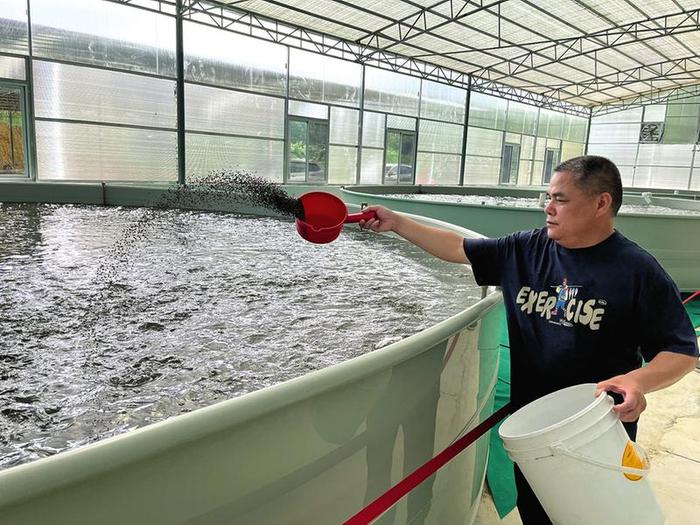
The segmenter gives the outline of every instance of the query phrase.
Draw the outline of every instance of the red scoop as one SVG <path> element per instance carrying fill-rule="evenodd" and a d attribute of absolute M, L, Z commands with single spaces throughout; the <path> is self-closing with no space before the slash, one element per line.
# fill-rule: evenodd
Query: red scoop
<path fill-rule="evenodd" d="M 375 211 L 369 211 L 348 215 L 347 207 L 341 199 L 331 193 L 314 191 L 303 194 L 299 198 L 304 210 L 304 220 L 296 218 L 296 228 L 299 234 L 307 241 L 318 244 L 329 243 L 338 237 L 345 223 L 353 223 L 377 217 Z"/>

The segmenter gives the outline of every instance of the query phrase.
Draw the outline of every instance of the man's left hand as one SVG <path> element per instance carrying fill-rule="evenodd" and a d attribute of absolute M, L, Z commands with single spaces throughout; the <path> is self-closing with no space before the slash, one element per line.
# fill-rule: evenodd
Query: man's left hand
<path fill-rule="evenodd" d="M 596 398 L 602 391 L 611 391 L 623 395 L 623 402 L 613 407 L 613 410 L 619 415 L 621 422 L 632 422 L 637 420 L 646 407 L 647 403 L 641 386 L 632 378 L 627 375 L 620 375 L 598 383 L 595 393 Z"/>

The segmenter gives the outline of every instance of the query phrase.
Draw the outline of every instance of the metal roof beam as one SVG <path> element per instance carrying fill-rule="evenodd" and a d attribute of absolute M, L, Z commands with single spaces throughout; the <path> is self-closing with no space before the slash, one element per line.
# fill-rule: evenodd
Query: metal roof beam
<path fill-rule="evenodd" d="M 166 14 L 172 16 L 176 16 L 176 4 L 175 0 L 151 0 L 150 2 L 154 7 L 148 7 L 143 5 L 144 1 L 138 2 L 135 0 L 104 0 L 106 1 L 119 4 L 126 4 L 132 7 L 158 13 Z"/>
<path fill-rule="evenodd" d="M 685 79 L 700 80 L 695 74 L 700 74 L 700 57 L 695 55 L 687 57 L 655 63 L 619 71 L 602 76 L 598 76 L 582 81 L 551 85 L 552 91 L 544 93 L 549 96 L 556 91 L 577 88 L 577 96 L 584 94 L 602 91 L 627 85 L 642 82 L 653 84 L 653 83 L 668 80 L 678 81 L 680 75 L 687 75 Z M 652 75 L 647 74 L 651 69 L 656 73 Z"/>
<path fill-rule="evenodd" d="M 376 35 L 370 40 L 371 44 L 364 44 L 364 49 L 360 50 L 363 57 L 358 61 L 364 63 L 374 59 L 373 57 L 399 43 L 399 39 L 388 35 Z M 462 42 L 440 35 L 432 35 L 432 36 L 448 43 L 465 48 L 465 52 L 482 52 L 480 49 L 471 47 Z M 269 4 L 277 5 L 304 15 L 318 17 L 315 13 L 273 0 L 263 0 Z M 425 53 L 411 58 L 415 59 L 426 56 L 435 56 L 445 55 L 449 53 L 437 53 L 431 49 L 427 49 L 415 44 L 409 43 L 414 48 Z M 474 70 L 480 70 L 482 66 L 457 57 L 452 57 L 455 61 L 465 65 L 465 69 Z M 456 24 L 476 32 L 492 37 L 494 36 L 481 29 L 466 24 L 460 20 L 452 20 Z M 414 6 L 441 18 L 446 18 L 447 15 L 433 11 L 409 0 L 402 0 L 406 3 Z M 350 24 L 332 19 L 332 23 L 357 31 L 366 33 L 366 30 Z M 500 60 L 502 55 L 491 52 L 484 52 L 487 55 Z M 573 65 L 568 67 L 585 74 L 590 73 Z M 531 87 L 547 87 L 540 83 L 532 81 Z M 567 80 L 562 76 L 551 74 L 550 76 L 558 80 Z M 532 30 L 514 21 L 509 20 L 509 22 L 525 29 Z M 209 3 L 226 4 L 216 0 L 202 0 Z M 332 0 L 343 5 L 352 5 L 343 0 Z M 382 46 L 380 38 L 387 40 L 390 44 Z M 489 10 L 493 5 L 483 5 L 482 10 Z M 500 1 L 492 4 L 500 9 Z M 404 44 L 408 39 L 418 35 L 415 34 L 404 39 Z M 588 99 L 589 104 L 596 104 L 595 100 Z M 446 0 L 442 0 L 435 5 L 442 5 Z M 519 45 L 503 40 L 503 42 L 517 46 Z M 486 80 L 495 80 L 488 75 Z M 548 55 L 542 58 L 549 59 Z M 387 16 L 376 14 L 385 18 Z M 527 52 L 531 51 L 523 48 Z"/>
<path fill-rule="evenodd" d="M 615 99 L 602 105 L 592 108 L 592 116 L 597 116 L 651 104 L 655 104 L 666 103 L 672 100 L 680 100 L 700 96 L 700 83 L 674 89 L 670 91 L 659 92 L 652 94 L 641 94 L 635 97 Z"/>
<path fill-rule="evenodd" d="M 356 43 L 310 30 L 287 22 L 282 22 L 236 8 L 230 7 L 227 3 L 215 0 L 184 0 L 183 16 L 194 22 L 212 26 L 233 32 L 288 45 L 295 48 L 307 50 L 312 47 L 320 54 L 357 62 L 395 71 L 468 89 L 470 74 L 453 69 L 380 50 L 372 50 L 372 56 L 366 56 L 366 46 L 360 46 Z M 589 110 L 584 106 L 556 100 L 549 100 L 537 94 L 499 84 L 486 78 L 475 90 L 495 94 L 511 100 L 516 100 L 527 104 L 554 108 L 562 112 L 586 116 Z M 143 0 L 139 0 L 139 7 L 146 10 L 160 12 L 159 4 L 175 5 L 170 0 L 151 0 L 152 8 L 143 6 Z M 132 0 L 106 0 L 118 3 L 129 4 Z M 544 88 L 547 86 L 532 82 L 535 87 Z M 460 61 L 466 65 L 477 66 L 464 61 Z"/>
<path fill-rule="evenodd" d="M 194 21 L 238 33 L 261 38 L 260 32 L 264 32 L 268 36 L 263 39 L 279 43 L 285 43 L 297 48 L 308 49 L 308 46 L 294 45 L 293 41 L 297 40 L 311 45 L 320 54 L 329 55 L 358 62 L 361 57 L 358 46 L 352 44 L 342 39 L 321 34 L 284 22 L 280 22 L 262 17 L 252 13 L 232 8 L 227 4 L 210 0 L 185 0 L 186 6 L 185 16 Z M 202 21 L 198 15 L 204 16 L 209 22 Z M 248 28 L 244 32 L 241 28 Z"/>
<path fill-rule="evenodd" d="M 512 86 L 500 84 L 486 79 L 476 78 L 472 77 L 472 91 L 495 95 L 499 97 L 536 106 L 579 116 L 586 117 L 590 116 L 590 108 L 567 102 L 543 96 L 539 94 L 517 88 Z"/>
<path fill-rule="evenodd" d="M 524 25 L 518 21 L 505 17 L 500 14 L 500 5 L 498 13 L 490 13 L 497 16 L 499 20 L 499 28 L 501 19 L 502 19 L 519 28 L 530 32 L 540 37 L 550 39 L 544 35 L 531 27 Z M 542 8 L 528 0 L 520 0 L 525 4 L 545 14 L 556 21 L 577 31 L 580 31 L 569 22 L 543 10 Z M 534 69 L 534 56 L 540 56 L 539 50 L 534 50 L 528 49 L 517 43 L 514 45 L 523 49 L 529 56 L 531 65 Z M 589 71 L 577 66 L 570 64 L 565 65 L 574 70 L 588 75 Z M 504 60 L 501 55 L 484 52 L 490 56 L 494 56 L 500 60 Z M 546 60 L 551 60 L 551 56 L 546 55 L 540 55 Z M 600 60 L 600 63 L 615 69 L 612 65 L 606 63 Z M 501 39 L 499 33 L 499 45 L 502 46 L 505 41 Z M 548 75 L 554 78 L 562 78 L 558 75 L 550 74 Z M 505 78 L 501 71 L 499 79 Z M 476 76 L 479 70 L 471 73 Z M 466 27 L 471 26 L 457 22 Z M 509 72 L 508 77 L 514 76 Z M 470 28 L 482 32 L 476 28 Z M 486 69 L 481 66 L 480 70 Z"/>
<path fill-rule="evenodd" d="M 648 41 L 639 39 L 637 35 L 635 35 L 635 41 L 639 42 L 642 46 L 666 60 L 672 59 L 660 50 L 653 47 Z M 649 23 L 658 28 L 663 28 L 658 19 L 654 19 L 645 12 L 635 7 L 636 11 L 648 19 L 653 20 Z M 617 25 L 609 18 L 603 15 L 597 10 L 585 4 L 585 7 L 591 12 L 600 17 L 607 22 L 613 25 Z M 615 51 L 626 58 L 634 61 L 635 59 L 620 49 L 615 49 Z M 688 12 L 676 3 L 675 5 L 684 13 Z M 573 0 L 581 6 L 583 0 Z M 635 61 L 644 66 L 644 63 L 638 60 Z M 672 36 L 673 39 L 677 40 L 676 36 Z M 629 4 L 629 0 L 623 0 Z M 678 86 L 681 85 L 671 81 Z M 597 66 L 597 61 L 595 65 Z"/>
<path fill-rule="evenodd" d="M 677 38 L 677 34 L 675 34 L 670 36 L 675 43 L 679 46 L 685 49 L 689 54 L 694 54 L 694 51 L 689 47 L 681 40 Z M 643 15 L 648 16 L 646 11 L 640 8 L 640 6 L 636 3 L 630 0 L 624 0 L 627 5 Z M 684 12 L 688 11 L 675 0 L 672 0 L 678 9 Z M 658 27 L 662 27 L 658 21 L 654 23 Z M 669 57 L 664 56 L 665 59 Z M 659 50 L 654 50 L 657 52 Z"/>
<path fill-rule="evenodd" d="M 508 0 L 495 0 L 487 4 L 482 0 L 467 0 L 460 2 L 461 6 L 455 11 L 455 0 L 440 0 L 434 4 L 421 8 L 416 12 L 377 30 L 368 35 L 357 40 L 357 43 L 370 45 L 372 41 L 379 43 L 379 38 L 386 38 L 385 33 L 398 32 L 400 38 L 382 49 L 387 50 L 394 46 L 404 43 L 408 40 L 479 12 L 503 3 Z M 433 25 L 428 25 L 426 13 L 439 17 L 442 21 Z M 449 2 L 450 16 L 434 10 L 438 7 Z M 475 7 L 467 11 L 466 8 L 471 5 Z"/>
<path fill-rule="evenodd" d="M 626 43 L 642 42 L 664 36 L 696 31 L 700 28 L 700 8 L 695 10 L 657 17 L 622 25 L 576 37 L 552 40 L 550 45 L 535 50 L 531 50 L 517 57 L 506 59 L 474 73 L 478 76 L 489 71 L 493 74 L 500 75 L 497 79 L 530 71 L 568 59 L 581 56 L 586 56 L 604 49 L 612 49 L 619 44 L 626 35 L 631 37 Z M 534 55 L 549 53 L 549 62 L 534 64 Z M 662 28 L 648 26 L 653 22 L 657 22 L 662 20 L 666 23 Z M 508 74 L 501 71 L 495 71 L 495 67 L 508 67 Z M 677 19 L 681 18 L 679 22 L 670 23 L 669 18 Z M 542 42 L 526 44 L 535 45 Z M 636 35 L 642 35 L 641 39 Z"/>
<path fill-rule="evenodd" d="M 440 35 L 432 35 L 433 37 L 457 46 L 464 48 L 464 51 L 455 52 L 455 54 L 468 53 L 474 52 L 481 53 L 499 60 L 502 58 L 498 53 L 486 51 L 466 45 L 465 43 Z M 412 57 L 416 59 L 431 56 L 446 56 L 451 53 L 440 52 L 430 49 L 426 49 L 413 43 L 409 43 L 413 47 L 426 53 Z M 493 35 L 477 27 L 473 27 L 460 20 L 456 20 L 456 24 L 465 28 L 493 38 Z M 380 50 L 388 49 L 390 46 L 380 47 L 378 37 L 375 37 L 376 45 L 366 50 L 369 58 Z M 450 57 L 454 60 L 468 66 L 476 68 L 474 71 L 478 71 L 482 69 L 481 65 L 471 63 L 459 57 Z M 528 28 L 512 20 L 507 20 L 511 23 L 517 26 L 534 32 L 532 28 Z M 569 66 L 574 70 L 586 74 L 590 72 L 575 66 Z M 501 42 L 517 47 L 522 47 L 518 44 L 501 39 Z M 531 86 L 536 87 L 543 87 L 543 85 L 535 81 L 531 81 Z M 549 75 L 555 79 L 566 80 L 562 76 L 551 74 Z M 397 40 L 386 35 L 382 37 L 391 41 Z M 487 73 L 486 80 L 495 80 Z M 414 5 L 410 0 L 404 0 L 405 2 Z M 593 100 L 590 100 L 591 105 L 597 102 Z M 523 48 L 525 51 L 530 52 L 530 50 Z M 542 58 L 549 59 L 546 55 Z M 488 11 L 488 6 L 484 8 Z"/>
<path fill-rule="evenodd" d="M 396 62 L 408 60 L 411 66 L 408 70 L 410 75 L 414 71 L 423 69 L 426 62 L 419 63 L 412 57 L 406 57 L 399 55 L 394 55 L 395 59 L 385 60 L 388 56 L 386 51 L 373 47 L 363 46 L 359 52 L 361 56 L 357 61 L 361 63 L 368 63 L 375 60 L 386 63 L 392 69 L 398 71 L 401 69 L 396 69 Z M 275 0 L 264 0 L 268 3 L 280 5 L 293 10 L 298 13 L 304 14 L 310 16 L 317 16 L 310 12 L 282 4 Z M 228 8 L 227 6 L 226 11 L 247 13 L 256 20 L 262 20 L 263 18 L 253 13 L 249 13 L 238 8 Z M 466 68 L 471 69 L 478 68 L 481 66 L 462 59 L 456 58 L 455 61 L 462 63 Z M 210 0 L 203 0 L 199 1 L 189 0 L 192 4 L 209 4 L 214 3 L 223 6 L 227 4 Z M 335 23 L 359 31 L 365 31 L 364 29 L 345 23 L 336 22 Z M 436 37 L 456 45 L 464 45 L 463 43 L 452 40 L 445 37 Z M 411 44 L 416 50 L 427 52 L 433 51 L 413 44 Z M 546 85 L 533 82 L 532 86 L 544 88 Z M 397 39 L 386 36 L 383 38 L 396 43 Z M 564 78 L 553 75 L 554 79 L 565 80 Z M 349 42 L 348 45 L 357 45 L 353 42 Z M 593 100 L 588 101 L 592 104 L 596 102 Z M 499 58 L 499 55 L 493 54 L 494 57 Z M 471 28 L 476 31 L 480 31 L 477 28 Z M 283 21 L 283 24 L 291 25 Z M 310 31 L 309 34 L 315 34 Z"/>

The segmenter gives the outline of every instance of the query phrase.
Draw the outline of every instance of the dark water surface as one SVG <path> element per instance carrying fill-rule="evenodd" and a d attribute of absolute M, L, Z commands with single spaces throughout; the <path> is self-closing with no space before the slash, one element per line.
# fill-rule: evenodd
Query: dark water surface
<path fill-rule="evenodd" d="M 456 313 L 478 300 L 480 294 L 467 267 L 443 263 L 398 240 L 346 227 L 339 239 L 328 245 L 309 244 L 296 235 L 292 221 L 187 211 L 20 204 L 0 204 L 0 468 L 16 465 L 234 397 L 352 358 L 417 332 Z"/>

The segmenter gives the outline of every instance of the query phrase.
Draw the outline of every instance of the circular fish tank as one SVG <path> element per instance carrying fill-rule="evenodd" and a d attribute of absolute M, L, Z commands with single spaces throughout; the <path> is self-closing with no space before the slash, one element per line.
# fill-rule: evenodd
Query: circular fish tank
<path fill-rule="evenodd" d="M 354 186 L 341 188 L 341 196 L 346 202 L 354 204 L 380 204 L 396 210 L 434 218 L 477 231 L 490 237 L 497 237 L 521 230 L 544 228 L 544 189 L 539 189 L 414 186 L 408 187 Z M 693 193 L 670 195 L 644 191 L 637 194 L 624 193 L 623 206 L 615 221 L 615 228 L 651 253 L 667 271 L 682 291 L 694 291 L 700 288 L 700 228 L 700 202 Z"/>
<path fill-rule="evenodd" d="M 335 242 L 316 246 L 297 236 L 292 220 L 261 216 L 264 210 L 223 202 L 199 202 L 201 210 L 136 208 L 160 203 L 166 188 L 111 185 L 31 184 L 2 184 L 4 204 L 0 205 L 0 279 L 4 291 L 0 331 L 8 349 L 3 355 L 2 424 L 7 430 L 0 442 L 0 513 L 8 522 L 32 524 L 58 520 L 73 523 L 308 523 L 310 509 L 321 522 L 342 522 L 391 487 L 393 472 L 409 472 L 492 414 L 502 320 L 501 295 L 475 286 L 469 267 L 442 263 L 396 237 L 372 234 L 347 225 Z M 421 517 L 451 515 L 468 524 L 476 514 L 485 472 L 488 441 L 482 438 L 391 510 L 407 522 Z M 471 237 L 479 234 L 426 218 L 418 219 Z M 454 497 L 454 486 L 466 487 L 471 497 Z"/>
<path fill-rule="evenodd" d="M 397 239 L 351 229 L 326 248 L 300 240 L 287 220 L 193 211 L 59 205 L 0 204 L 0 223 L 3 229 L 0 282 L 5 298 L 0 308 L 1 336 L 9 351 L 4 354 L 6 388 L 0 393 L 2 425 L 11 439 L 0 447 L 0 467 L 6 467 L 84 444 L 294 378 L 358 356 L 417 333 L 481 300 L 480 290 L 468 268 L 430 259 L 424 252 Z"/>

